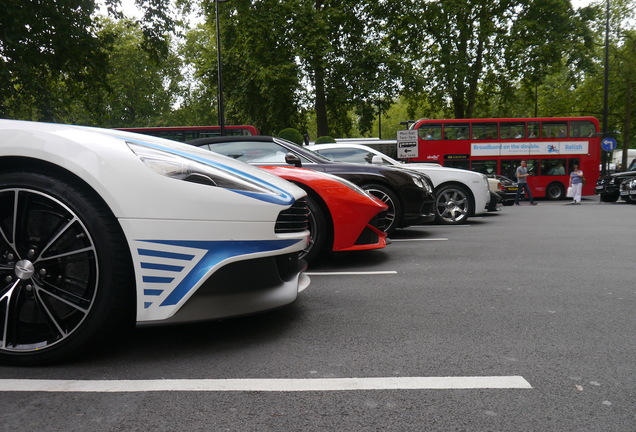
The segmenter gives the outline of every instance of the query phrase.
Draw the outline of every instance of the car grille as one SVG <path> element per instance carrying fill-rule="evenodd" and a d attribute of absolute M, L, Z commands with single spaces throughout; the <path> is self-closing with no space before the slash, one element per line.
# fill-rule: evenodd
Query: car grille
<path fill-rule="evenodd" d="M 308 217 L 309 211 L 304 198 L 298 200 L 289 208 L 280 212 L 275 225 L 275 233 L 281 234 L 284 233 L 290 233 L 301 232 L 308 229 Z"/>

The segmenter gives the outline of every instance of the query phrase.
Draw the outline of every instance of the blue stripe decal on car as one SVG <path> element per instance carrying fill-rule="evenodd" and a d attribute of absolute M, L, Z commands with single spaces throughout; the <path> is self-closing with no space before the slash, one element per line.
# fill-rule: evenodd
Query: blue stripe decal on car
<path fill-rule="evenodd" d="M 161 245 L 201 249 L 206 251 L 204 255 L 201 259 L 165 299 L 160 306 L 174 306 L 187 295 L 190 291 L 208 272 L 213 267 L 219 263 L 229 258 L 256 253 L 283 249 L 302 241 L 297 239 L 282 239 L 280 240 L 258 241 L 176 241 L 146 240 L 145 242 Z"/>
<path fill-rule="evenodd" d="M 183 270 L 185 268 L 182 266 L 178 266 L 152 263 L 142 262 L 141 267 L 145 269 L 149 269 L 165 271 L 174 272 L 179 272 Z"/>
<path fill-rule="evenodd" d="M 190 261 L 194 258 L 194 255 L 186 254 L 182 254 L 162 251 L 154 250 L 142 249 L 138 249 L 139 255 L 145 256 L 149 256 L 165 258 Z"/>
<path fill-rule="evenodd" d="M 149 289 L 145 289 L 144 291 L 144 295 L 153 296 L 160 296 L 163 292 L 163 290 L 157 290 Z M 150 304 L 152 303 L 147 303 Z"/>
<path fill-rule="evenodd" d="M 148 283 L 169 283 L 171 282 L 175 279 L 171 277 L 145 276 L 143 276 L 143 282 Z"/>

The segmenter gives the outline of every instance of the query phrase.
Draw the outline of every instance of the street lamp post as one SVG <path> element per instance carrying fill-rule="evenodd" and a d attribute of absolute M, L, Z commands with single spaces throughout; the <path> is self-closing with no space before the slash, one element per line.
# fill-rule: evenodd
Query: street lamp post
<path fill-rule="evenodd" d="M 224 112 L 223 91 L 222 69 L 221 54 L 220 31 L 219 8 L 219 3 L 229 1 L 227 0 L 215 0 L 216 35 L 217 60 L 218 76 L 217 103 L 218 101 L 218 121 L 220 128 L 221 136 L 225 136 L 225 126 Z"/>
<path fill-rule="evenodd" d="M 610 0 L 606 0 L 606 25 L 605 44 L 604 87 L 604 96 L 603 119 L 603 138 L 607 137 L 608 133 L 608 99 L 609 77 L 609 42 L 610 20 Z M 603 152 L 601 175 L 606 175 L 608 160 L 608 153 L 604 151 Z"/>

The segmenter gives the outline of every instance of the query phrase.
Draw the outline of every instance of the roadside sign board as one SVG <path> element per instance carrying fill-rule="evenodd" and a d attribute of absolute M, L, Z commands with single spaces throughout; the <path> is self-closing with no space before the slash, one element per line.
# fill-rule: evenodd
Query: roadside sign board
<path fill-rule="evenodd" d="M 413 158 L 418 157 L 418 148 L 417 144 L 418 140 L 418 130 L 397 130 L 397 155 L 398 159 Z"/>
<path fill-rule="evenodd" d="M 603 150 L 608 152 L 611 151 L 615 150 L 617 147 L 617 140 L 611 137 L 607 137 L 602 140 L 601 145 Z"/>

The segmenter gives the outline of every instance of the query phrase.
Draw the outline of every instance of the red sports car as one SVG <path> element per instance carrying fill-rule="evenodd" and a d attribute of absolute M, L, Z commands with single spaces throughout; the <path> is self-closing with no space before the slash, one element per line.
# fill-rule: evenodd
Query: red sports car
<path fill-rule="evenodd" d="M 301 253 L 301 257 L 309 262 L 322 253 L 330 251 L 349 251 L 385 248 L 387 235 L 383 230 L 385 222 L 385 216 L 388 208 L 386 204 L 354 184 L 342 178 L 307 169 L 288 166 L 265 166 L 261 168 L 296 184 L 307 192 L 306 202 L 309 209 L 309 222 L 310 240 L 306 249 Z"/>

